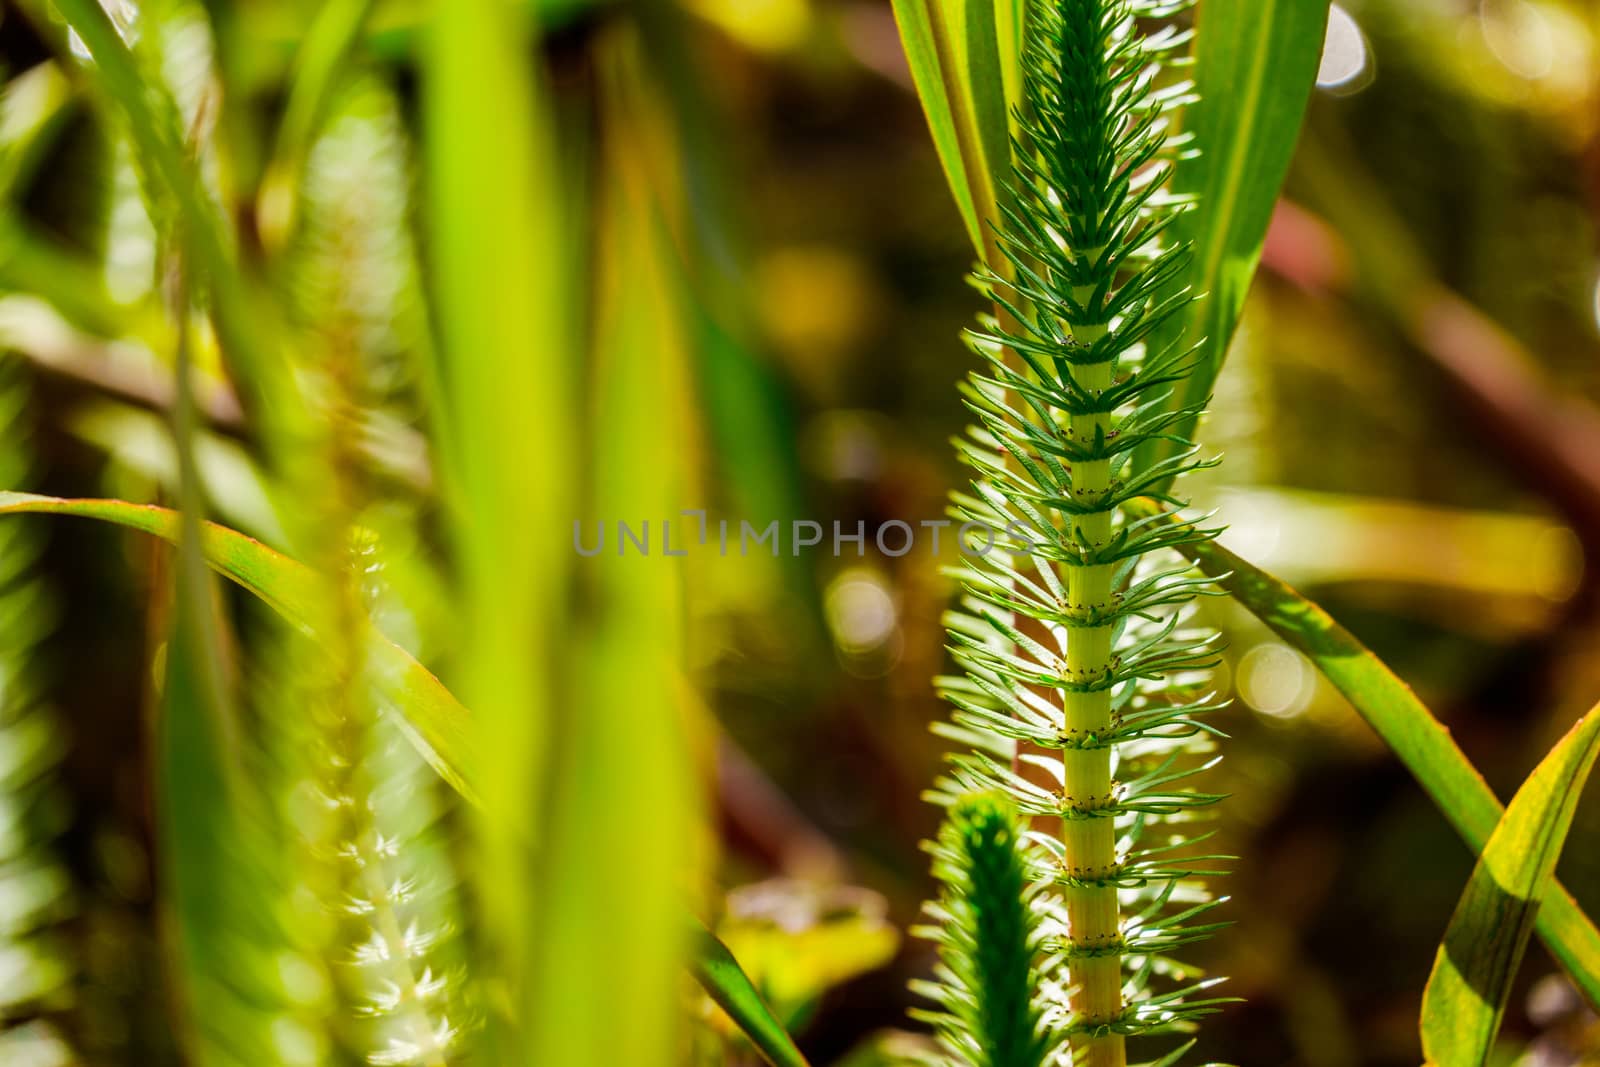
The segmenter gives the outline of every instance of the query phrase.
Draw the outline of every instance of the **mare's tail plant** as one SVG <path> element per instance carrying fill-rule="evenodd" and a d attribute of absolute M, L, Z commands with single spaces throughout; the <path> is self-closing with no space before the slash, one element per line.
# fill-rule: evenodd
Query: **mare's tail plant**
<path fill-rule="evenodd" d="M 933 925 L 917 931 L 940 944 L 939 982 L 918 982 L 916 988 L 940 1006 L 937 1012 L 918 1013 L 934 1025 L 948 1051 L 976 1067 L 1034 1067 L 1055 1061 L 1060 1041 L 1047 1029 L 1036 961 L 1043 949 L 1040 915 L 1033 902 L 1037 891 L 1022 844 L 1022 827 L 1011 800 L 1001 793 L 979 793 L 961 797 L 953 804 L 937 842 L 931 846 L 935 875 L 944 887 L 940 900 L 927 906 Z"/>
<path fill-rule="evenodd" d="M 376 700 L 365 620 L 383 617 L 414 633 L 429 621 L 391 580 L 420 565 L 390 551 L 389 539 L 410 537 L 418 505 L 407 494 L 384 490 L 363 439 L 375 426 L 408 426 L 415 384 L 406 355 L 416 343 L 414 254 L 406 235 L 406 151 L 397 107 L 385 85 L 361 72 L 351 72 L 326 102 L 327 122 L 305 151 L 296 226 L 287 236 L 283 283 L 301 343 L 296 367 L 316 429 L 278 444 L 299 459 L 283 490 L 318 502 L 316 507 L 283 508 L 295 550 L 327 577 L 314 604 L 316 637 L 286 633 L 278 685 L 264 679 L 256 690 L 279 704 L 272 735 L 281 748 L 301 903 L 309 905 L 297 918 L 307 950 L 324 961 L 334 987 L 321 1019 L 340 1063 L 364 1062 L 379 1067 L 444 1067 L 464 1053 L 465 974 L 459 956 L 454 869 L 435 826 L 440 809 L 420 761 Z"/>
<path fill-rule="evenodd" d="M 1197 209 L 1166 191 L 1176 143 L 1168 128 L 1191 88 L 1162 78 L 1163 62 L 1189 35 L 1164 21 L 1182 12 L 1186 0 L 1055 0 L 1030 5 L 1022 55 L 1023 91 L 1009 184 L 994 229 L 1003 261 L 983 274 L 998 315 L 969 337 L 985 364 L 963 391 L 978 422 L 958 448 L 973 472 L 973 494 L 954 497 L 959 519 L 1009 533 L 996 551 L 966 556 L 958 573 L 966 595 L 949 624 L 954 655 L 965 675 L 940 682 L 954 709 L 952 734 L 971 744 L 934 795 L 947 804 L 972 791 L 1004 790 L 1032 823 L 1026 854 L 1043 891 L 1031 898 L 1045 930 L 1037 962 L 1044 994 L 1057 991 L 1045 1021 L 1069 1042 L 1075 1067 L 1121 1067 L 1128 1037 L 1186 1031 L 1217 1004 L 1193 969 L 1170 960 L 1170 951 L 1215 929 L 1197 919 L 1214 904 L 1197 884 L 1185 826 L 1216 797 L 1190 790 L 1183 781 L 1208 765 L 1193 757 L 1211 744 L 1199 674 L 1215 660 L 1215 639 L 1182 629 L 1189 602 L 1208 587 L 1169 550 L 1209 536 L 1189 521 L 1160 522 L 1134 516 L 1124 507 L 1139 496 L 1161 492 L 1172 479 L 1205 464 L 1186 440 L 1171 458 L 1145 464 L 1134 458 L 1140 445 L 1172 438 L 1199 410 L 1166 403 L 1194 362 L 1191 348 L 1151 341 L 1192 299 L 1179 282 L 1191 249 L 1168 235 L 1180 212 Z M 1004 992 L 981 985 L 953 995 L 984 999 Z M 958 1052 L 960 1063 L 989 1062 Z"/>

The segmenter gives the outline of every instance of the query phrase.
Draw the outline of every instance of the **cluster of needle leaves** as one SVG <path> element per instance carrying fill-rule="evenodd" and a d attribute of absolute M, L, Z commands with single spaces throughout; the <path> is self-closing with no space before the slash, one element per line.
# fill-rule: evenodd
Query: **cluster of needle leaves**
<path fill-rule="evenodd" d="M 1035 828 L 1015 843 L 1039 891 L 1025 894 L 1042 930 L 1038 952 L 1017 954 L 1044 990 L 1069 990 L 1075 960 L 1087 955 L 1070 930 L 1062 895 L 1071 887 L 1115 887 L 1121 916 L 1116 938 L 1093 953 L 1120 955 L 1125 979 L 1120 1015 L 1093 1021 L 1073 1017 L 1063 992 L 1045 1014 L 1058 1032 L 1136 1035 L 1185 1031 L 1217 1005 L 1207 981 L 1170 953 L 1217 928 L 1205 915 L 1216 904 L 1198 881 L 1214 858 L 1195 856 L 1193 824 L 1218 797 L 1191 788 L 1187 779 L 1205 768 L 1215 732 L 1203 717 L 1216 706 L 1203 687 L 1217 639 L 1186 626 L 1193 598 L 1211 589 L 1173 550 L 1214 536 L 1194 523 L 1135 516 L 1124 505 L 1153 493 L 1175 508 L 1184 503 L 1166 489 L 1173 479 L 1208 463 L 1186 439 L 1170 458 L 1140 466 L 1139 446 L 1174 439 L 1199 410 L 1168 403 L 1195 360 L 1192 347 L 1151 342 L 1194 297 L 1178 283 L 1191 248 L 1167 235 L 1181 212 L 1204 208 L 1169 194 L 1167 182 L 1183 140 L 1168 131 L 1193 88 L 1163 72 L 1190 34 L 1175 21 L 1186 5 L 1165 0 L 1059 0 L 1031 6 L 1023 57 L 1025 97 L 1013 146 L 1013 176 L 995 228 L 1008 271 L 981 274 L 997 312 L 968 337 L 983 363 L 963 389 L 976 423 L 957 447 L 974 474 L 970 492 L 954 496 L 959 518 L 1017 534 L 1001 551 L 967 557 L 958 573 L 965 596 L 948 623 L 954 657 L 965 673 L 940 682 L 954 709 L 947 734 L 967 745 L 932 796 L 953 806 L 951 835 L 969 834 L 963 797 L 1000 791 Z M 982 971 L 987 950 L 954 918 L 933 928 L 946 958 L 945 1004 L 1000 994 L 1006 984 L 967 986 L 958 977 Z M 967 1022 L 985 1013 L 970 1005 L 949 1015 L 957 1063 L 1053 1063 L 1048 1040 L 1005 1055 L 974 1051 Z M 1085 819 L 1114 819 L 1116 852 L 1086 864 L 1054 828 Z M 1063 763 L 1065 754 L 1098 754 L 1110 763 L 1111 795 L 1075 798 Z M 1063 710 L 1074 693 L 1109 693 L 1110 713 L 1104 728 L 1087 732 L 1070 725 Z M 983 882 L 972 853 L 941 846 L 941 866 L 967 865 L 946 884 L 971 888 Z M 1075 644 L 1109 635 L 1109 656 L 1087 673 L 1069 663 Z M 1107 598 L 1084 603 L 1077 578 L 1092 572 L 1109 577 Z M 935 916 L 962 914 L 947 901 Z"/>

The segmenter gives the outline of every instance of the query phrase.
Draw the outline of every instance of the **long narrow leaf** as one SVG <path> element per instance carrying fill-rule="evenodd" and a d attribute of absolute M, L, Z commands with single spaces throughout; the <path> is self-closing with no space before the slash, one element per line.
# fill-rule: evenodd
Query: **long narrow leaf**
<path fill-rule="evenodd" d="M 1516 972 L 1528 942 L 1541 901 L 1551 887 L 1555 868 L 1585 783 L 1600 752 L 1600 708 L 1595 709 L 1573 726 L 1519 789 L 1480 857 L 1441 944 L 1423 1000 L 1421 1016 L 1422 1043 L 1427 1063 L 1452 1067 L 1482 1067 L 1491 1052 Z"/>
<path fill-rule="evenodd" d="M 175 593 L 168 604 L 158 603 L 158 618 L 169 607 L 164 677 L 155 728 L 157 837 L 174 986 L 180 993 L 181 1031 L 188 1056 L 207 1067 L 241 1064 L 267 1041 L 275 1017 L 270 972 L 260 964 L 282 948 L 251 904 L 263 872 L 252 869 L 263 850 L 253 848 L 247 783 L 242 773 L 236 697 L 226 680 L 220 635 L 226 628 L 203 552 L 202 493 L 193 446 L 195 425 L 187 329 L 181 325 L 177 355 L 178 401 L 174 426 L 179 475 Z M 188 314 L 186 298 L 178 300 L 176 314 Z"/>
<path fill-rule="evenodd" d="M 570 659 L 561 648 L 567 625 L 569 550 L 562 535 L 572 518 L 574 489 L 573 309 L 583 304 L 574 281 L 583 268 L 565 239 L 567 213 L 550 100 L 531 61 L 537 53 L 527 11 L 498 0 L 457 0 L 435 6 L 423 71 L 424 170 L 432 288 L 439 327 L 431 406 L 461 592 L 462 659 L 457 689 L 473 709 L 482 805 L 473 831 L 486 926 L 494 940 L 482 946 L 504 985 L 508 1011 L 489 1026 L 484 1059 L 493 1062 L 541 1062 L 529 1042 L 566 1024 L 536 1013 L 537 918 L 547 907 L 540 894 L 559 883 L 537 863 L 552 817 L 546 806 L 558 768 L 550 751 Z"/>
<path fill-rule="evenodd" d="M 1008 100 L 1020 93 L 1017 55 L 1022 5 L 1008 0 L 998 18 L 993 0 L 893 0 L 893 8 L 917 93 L 923 106 L 939 157 L 977 257 L 997 271 L 1004 266 L 993 242 L 990 224 L 996 217 L 999 183 L 1010 174 Z"/>
<path fill-rule="evenodd" d="M 401 648 L 380 635 L 374 639 L 372 655 L 386 698 L 401 715 L 409 737 L 438 773 L 467 799 L 476 801 L 476 761 L 470 756 L 471 735 L 467 711 L 429 671 Z M 202 529 L 202 545 L 208 565 L 263 600 L 294 625 L 307 626 L 306 610 L 317 576 L 309 568 L 244 535 L 209 522 Z M 692 966 L 695 975 L 749 1037 L 779 1067 L 805 1066 L 780 1026 L 765 1009 L 726 948 L 708 934 L 695 945 Z M 13 492 L 0 492 L 0 514 L 43 513 L 90 518 L 145 532 L 176 544 L 180 535 L 179 513 L 164 508 L 103 499 L 66 499 Z M 788 1043 L 792 1053 L 780 1051 Z"/>
<path fill-rule="evenodd" d="M 403 716 L 403 725 L 426 759 L 445 780 L 469 799 L 476 799 L 476 767 L 467 711 L 432 674 L 398 645 L 375 633 L 372 647 L 373 664 L 388 702 Z M 262 599 L 295 626 L 308 627 L 317 575 L 309 568 L 248 537 L 209 522 L 204 526 L 202 545 L 208 565 Z M 179 516 L 172 510 L 115 500 L 67 499 L 0 491 L 0 513 L 48 513 L 92 518 L 135 529 L 177 544 L 180 535 Z"/>
<path fill-rule="evenodd" d="M 712 998 L 740 1028 L 773 1067 L 809 1067 L 805 1059 L 726 946 L 702 925 L 696 922 L 693 973 L 697 980 Z"/>
<path fill-rule="evenodd" d="M 299 186 L 306 159 L 343 75 L 348 71 L 347 61 L 365 29 L 376 0 L 332 0 L 321 6 L 297 55 L 287 103 L 274 142 L 272 160 L 265 169 L 258 198 L 264 239 L 271 245 L 283 244 L 293 229 L 302 190 Z"/>
<path fill-rule="evenodd" d="M 569 706 L 549 744 L 552 785 L 541 846 L 530 1018 L 562 1021 L 530 1029 L 528 1063 L 669 1066 L 681 1041 L 674 1003 L 687 952 L 678 887 L 694 883 L 696 801 L 684 703 L 682 571 L 670 558 L 604 554 L 583 561 L 574 579 L 579 597 L 568 625 Z M 588 401 L 594 414 L 579 445 L 587 478 L 585 504 L 599 520 L 669 515 L 690 495 L 682 449 L 660 447 L 689 437 L 687 327 L 654 184 L 664 179 L 645 151 L 656 117 L 657 87 L 639 77 L 639 39 L 621 32 L 597 50 L 602 145 L 594 198 L 595 318 Z M 617 854 L 596 842 L 626 842 L 626 877 L 618 877 Z M 657 528 L 662 553 L 669 551 L 667 529 Z"/>
<path fill-rule="evenodd" d="M 1197 25 L 1195 80 L 1198 100 L 1185 111 L 1183 123 L 1197 154 L 1178 165 L 1171 186 L 1176 195 L 1196 197 L 1198 206 L 1175 223 L 1175 242 L 1193 241 L 1193 259 L 1168 290 L 1176 294 L 1186 288 L 1200 297 L 1185 315 L 1176 317 L 1150 340 L 1152 351 L 1177 343 L 1200 344 L 1196 367 L 1175 390 L 1171 407 L 1188 408 L 1205 402 L 1221 369 L 1260 257 L 1271 214 L 1296 144 L 1321 53 L 1329 7 L 1328 0 L 1202 0 Z M 1177 444 L 1164 440 L 1151 445 L 1138 461 L 1141 468 L 1170 456 Z M 1176 428 L 1176 435 L 1192 440 L 1195 421 L 1190 417 Z"/>
<path fill-rule="evenodd" d="M 1185 544 L 1180 551 L 1287 643 L 1305 653 L 1407 767 L 1474 853 L 1481 853 L 1505 809 L 1445 728 L 1402 680 L 1322 608 L 1280 580 L 1215 543 Z M 1591 1003 L 1600 1006 L 1600 933 L 1566 890 L 1554 885 L 1537 917 L 1536 931 Z M 1133 511 L 1152 516 L 1159 510 L 1151 501 L 1140 501 Z"/>

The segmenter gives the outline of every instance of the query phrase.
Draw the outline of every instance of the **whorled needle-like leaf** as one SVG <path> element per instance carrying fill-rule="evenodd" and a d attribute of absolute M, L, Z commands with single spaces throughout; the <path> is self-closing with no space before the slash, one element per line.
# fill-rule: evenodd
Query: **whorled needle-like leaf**
<path fill-rule="evenodd" d="M 1422 1046 L 1428 1063 L 1440 1067 L 1480 1067 L 1488 1061 L 1517 969 L 1533 930 L 1534 917 L 1553 884 L 1553 874 L 1584 787 L 1600 752 L 1600 710 L 1599 706 L 1574 725 L 1520 787 L 1483 850 L 1439 948 L 1423 1000 L 1421 1015 Z"/>
<path fill-rule="evenodd" d="M 1212 931 L 1217 924 L 1197 921 L 1214 903 L 1199 880 L 1205 865 L 1170 848 L 1217 797 L 1191 787 L 1214 735 L 1203 719 L 1213 707 L 1201 680 L 1216 658 L 1216 636 L 1187 629 L 1190 600 L 1209 589 L 1170 550 L 1212 536 L 1194 523 L 1157 529 L 1128 512 L 1133 498 L 1207 463 L 1187 439 L 1169 459 L 1141 463 L 1137 448 L 1175 436 L 1179 417 L 1165 403 L 1195 365 L 1190 347 L 1156 339 L 1189 305 L 1188 293 L 1168 291 L 1193 254 L 1173 233 L 1184 212 L 1208 209 L 1173 195 L 1167 185 L 1180 148 L 1170 135 L 1192 93 L 1162 72 L 1189 38 L 1174 18 L 1188 7 L 1182 0 L 1055 0 L 1028 7 L 1020 66 L 1023 98 L 988 269 L 980 275 L 998 312 L 969 336 L 982 365 L 963 390 L 975 422 L 958 446 L 973 480 L 951 509 L 959 521 L 1005 533 L 1003 543 L 965 557 L 955 571 L 966 595 L 949 622 L 952 656 L 965 674 L 939 683 L 954 708 L 949 736 L 967 744 L 933 797 L 953 805 L 969 792 L 1005 792 L 1032 826 L 1047 873 L 1042 901 L 1050 948 L 1063 962 L 1050 1021 L 1080 1067 L 1124 1067 L 1128 1038 L 1187 1031 L 1220 1003 L 1194 971 L 1166 958 L 1171 951 Z"/>

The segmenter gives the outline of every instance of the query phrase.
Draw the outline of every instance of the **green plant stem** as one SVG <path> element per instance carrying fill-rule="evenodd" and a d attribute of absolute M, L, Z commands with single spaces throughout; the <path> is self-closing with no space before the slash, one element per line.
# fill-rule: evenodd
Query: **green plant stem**
<path fill-rule="evenodd" d="M 1072 959 L 1070 1004 L 1082 1023 L 1091 1027 L 1113 1022 L 1123 1009 L 1119 901 L 1114 884 L 1069 885 L 1065 891 Z M 1062 756 L 1066 817 L 1061 825 L 1067 872 L 1077 879 L 1105 879 L 1116 866 L 1116 828 L 1109 807 L 1113 799 L 1112 748 L 1103 744 L 1092 747 L 1065 747 Z M 1113 625 L 1105 623 L 1093 626 L 1072 626 L 1067 629 L 1066 670 L 1069 687 L 1100 683 L 1113 670 Z M 1067 688 L 1062 693 L 1064 736 L 1070 746 L 1082 746 L 1089 738 L 1104 737 L 1113 725 L 1112 690 L 1104 685 L 1093 689 Z M 1068 586 L 1071 614 L 1080 615 L 1108 605 L 1113 595 L 1114 563 L 1069 567 Z M 1121 1067 L 1126 1061 L 1124 1036 L 1085 1034 L 1073 1038 L 1074 1064 L 1083 1067 Z M 1112 487 L 1108 460 L 1076 463 L 1073 473 L 1073 491 L 1084 503 L 1105 496 Z M 1112 534 L 1111 509 L 1083 513 L 1071 519 L 1074 536 L 1087 545 L 1105 544 Z M 1073 367 L 1074 378 L 1083 389 L 1097 395 L 1112 384 L 1113 364 L 1109 361 Z M 1070 419 L 1070 434 L 1078 441 L 1092 441 L 1111 430 L 1105 414 L 1074 415 Z M 1088 323 L 1074 328 L 1074 338 L 1085 347 L 1101 339 L 1106 327 Z"/>

